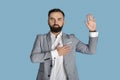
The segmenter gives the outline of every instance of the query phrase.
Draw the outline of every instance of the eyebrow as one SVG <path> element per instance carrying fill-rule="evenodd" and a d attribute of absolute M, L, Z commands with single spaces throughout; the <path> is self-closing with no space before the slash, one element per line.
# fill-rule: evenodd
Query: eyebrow
<path fill-rule="evenodd" d="M 54 19 L 56 18 L 50 17 L 48 18 L 50 19 Z M 60 19 L 64 19 L 62 18 L 57 18 Z"/>
<path fill-rule="evenodd" d="M 63 18 L 59 18 L 57 19 L 61 19 Z"/>

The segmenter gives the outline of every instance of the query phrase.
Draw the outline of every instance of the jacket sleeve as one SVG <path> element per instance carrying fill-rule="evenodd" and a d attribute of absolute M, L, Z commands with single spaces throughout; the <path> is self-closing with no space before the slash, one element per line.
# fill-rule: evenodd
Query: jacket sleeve
<path fill-rule="evenodd" d="M 88 44 L 86 44 L 77 39 L 76 51 L 79 52 L 88 54 L 92 54 L 96 53 L 96 50 L 98 37 L 89 37 L 89 41 Z"/>
<path fill-rule="evenodd" d="M 35 62 L 38 63 L 36 62 L 40 63 L 45 62 L 49 60 L 51 60 L 51 56 L 50 51 L 43 52 L 41 49 L 42 49 L 41 46 L 41 39 L 42 35 L 37 35 L 36 39 L 34 43 L 32 51 L 30 57 L 31 60 L 34 64 Z"/>

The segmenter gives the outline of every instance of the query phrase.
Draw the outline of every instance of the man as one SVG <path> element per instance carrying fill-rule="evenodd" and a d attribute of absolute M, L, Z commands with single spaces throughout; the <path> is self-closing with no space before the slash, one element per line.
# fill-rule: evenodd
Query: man
<path fill-rule="evenodd" d="M 63 11 L 59 9 L 53 9 L 49 11 L 48 16 L 48 24 L 50 28 L 50 32 L 49 32 L 46 34 L 41 35 L 37 35 L 32 51 L 31 56 L 31 61 L 35 63 L 35 62 L 40 63 L 40 67 L 38 73 L 37 80 L 79 80 L 78 77 L 78 76 L 75 63 L 75 52 L 79 52 L 89 54 L 93 54 L 96 52 L 96 48 L 98 32 L 96 32 L 96 24 L 95 20 L 92 15 L 88 15 L 87 18 L 86 26 L 88 27 L 90 33 L 89 42 L 88 44 L 85 44 L 79 40 L 72 34 L 66 34 L 62 32 L 62 30 L 64 23 L 64 19 L 65 15 Z"/>

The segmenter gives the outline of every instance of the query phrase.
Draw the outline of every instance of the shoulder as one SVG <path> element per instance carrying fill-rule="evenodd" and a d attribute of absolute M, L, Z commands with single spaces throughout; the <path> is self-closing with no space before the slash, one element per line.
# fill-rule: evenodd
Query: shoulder
<path fill-rule="evenodd" d="M 41 39 L 46 38 L 47 34 L 47 33 L 43 34 L 38 34 L 36 35 L 36 39 Z"/>
<path fill-rule="evenodd" d="M 37 34 L 37 37 L 43 37 L 47 36 L 47 33 L 43 34 Z"/>

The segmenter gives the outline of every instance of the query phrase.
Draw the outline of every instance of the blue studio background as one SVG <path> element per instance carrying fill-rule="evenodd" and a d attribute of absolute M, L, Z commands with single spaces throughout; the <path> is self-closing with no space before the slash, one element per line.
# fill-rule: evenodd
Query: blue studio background
<path fill-rule="evenodd" d="M 85 25 L 84 22 L 86 20 L 86 16 L 88 13 L 92 13 L 95 17 L 97 22 L 97 29 L 99 32 L 99 38 L 98 42 L 97 51 L 95 55 L 86 55 L 77 53 L 76 56 L 76 62 L 79 76 L 80 80 L 120 80 L 120 53 L 119 49 L 120 41 L 119 31 L 120 27 L 120 9 L 119 11 L 120 4 L 119 6 L 120 1 L 118 0 L 0 0 L 0 80 L 35 80 L 37 75 L 39 64 L 35 64 L 31 63 L 30 59 L 30 55 L 36 35 L 46 33 L 50 30 L 49 29 L 47 22 L 47 15 L 49 10 L 53 8 L 58 8 L 62 9 L 65 13 L 66 17 L 65 18 L 65 24 L 63 30 L 64 32 L 69 33 L 73 33 L 82 41 L 86 43 L 88 42 L 88 37 L 89 33 L 88 30 Z"/>

